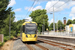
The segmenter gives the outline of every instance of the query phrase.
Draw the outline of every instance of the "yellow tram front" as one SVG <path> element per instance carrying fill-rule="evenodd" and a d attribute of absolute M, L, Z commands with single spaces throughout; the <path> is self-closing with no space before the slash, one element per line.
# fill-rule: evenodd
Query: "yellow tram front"
<path fill-rule="evenodd" d="M 23 23 L 22 29 L 23 27 L 23 29 L 21 37 L 23 37 L 20 39 L 24 42 L 29 41 L 37 41 L 37 24 L 34 22 L 27 22 Z"/>

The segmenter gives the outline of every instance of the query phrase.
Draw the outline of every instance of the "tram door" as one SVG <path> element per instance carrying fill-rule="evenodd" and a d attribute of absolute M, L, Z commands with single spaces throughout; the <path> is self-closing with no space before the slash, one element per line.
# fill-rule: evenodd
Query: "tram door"
<path fill-rule="evenodd" d="M 73 27 L 69 28 L 71 29 L 71 32 L 73 32 Z"/>

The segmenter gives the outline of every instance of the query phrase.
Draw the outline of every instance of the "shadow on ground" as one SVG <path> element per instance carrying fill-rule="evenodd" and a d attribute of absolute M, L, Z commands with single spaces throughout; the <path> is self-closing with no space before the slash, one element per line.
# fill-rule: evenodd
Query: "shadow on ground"
<path fill-rule="evenodd" d="M 33 41 L 23 42 L 25 44 L 34 44 L 43 43 L 43 42 L 38 40 L 35 42 Z"/>
<path fill-rule="evenodd" d="M 43 43 L 43 41 L 37 40 L 36 42 L 34 41 L 29 41 L 25 42 L 21 41 L 25 44 L 32 44 Z M 12 40 L 16 41 L 17 40 L 22 40 L 19 38 L 17 38 Z"/>

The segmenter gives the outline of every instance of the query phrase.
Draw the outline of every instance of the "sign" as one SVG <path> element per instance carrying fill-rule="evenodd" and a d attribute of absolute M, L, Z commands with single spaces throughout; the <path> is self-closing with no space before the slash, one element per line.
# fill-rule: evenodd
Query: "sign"
<path fill-rule="evenodd" d="M 4 35 L 2 34 L 0 34 L 0 41 L 3 42 L 3 39 Z"/>

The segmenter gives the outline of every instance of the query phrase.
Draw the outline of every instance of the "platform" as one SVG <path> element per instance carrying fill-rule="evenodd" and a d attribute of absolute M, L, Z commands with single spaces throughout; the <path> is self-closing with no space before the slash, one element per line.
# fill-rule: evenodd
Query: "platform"
<path fill-rule="evenodd" d="M 63 36 L 59 36 L 47 35 L 40 35 L 38 36 L 48 37 L 52 37 L 63 38 L 68 38 L 75 39 L 75 37 Z"/>
<path fill-rule="evenodd" d="M 53 37 L 64 38 L 68 38 L 75 39 L 75 33 L 71 33 L 63 32 L 44 32 L 43 34 L 43 32 L 38 36 L 42 36 L 46 37 L 44 36 L 49 37 Z"/>
<path fill-rule="evenodd" d="M 39 35 L 38 38 L 41 38 L 50 39 L 50 40 L 62 43 L 71 45 L 75 46 L 75 37 L 62 36 L 58 36 L 46 35 Z"/>

